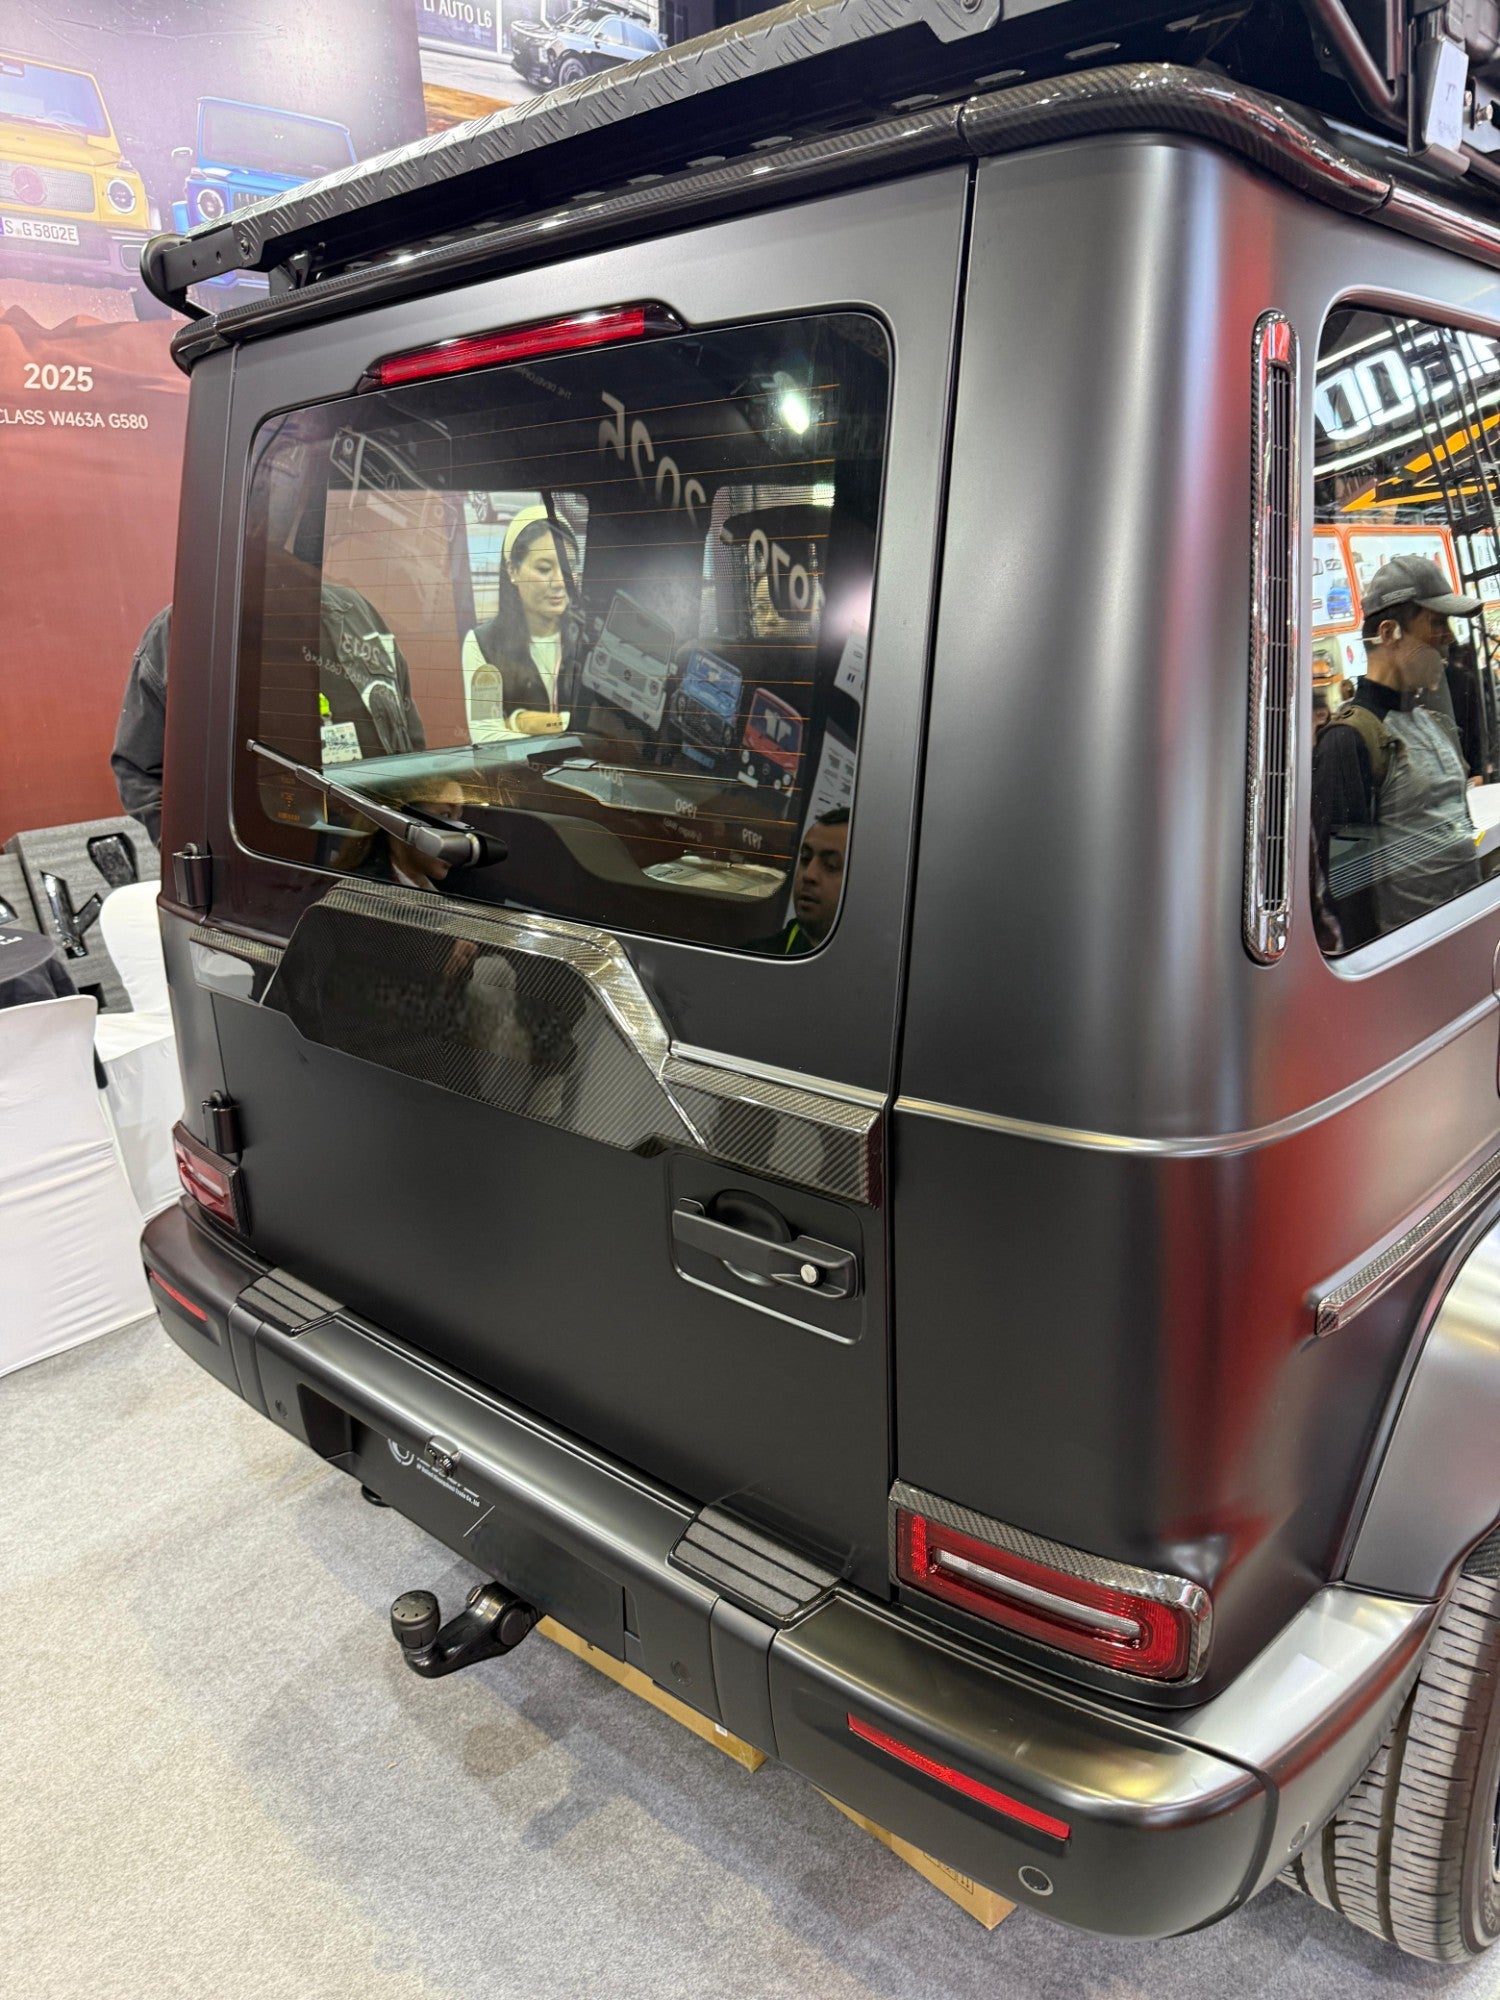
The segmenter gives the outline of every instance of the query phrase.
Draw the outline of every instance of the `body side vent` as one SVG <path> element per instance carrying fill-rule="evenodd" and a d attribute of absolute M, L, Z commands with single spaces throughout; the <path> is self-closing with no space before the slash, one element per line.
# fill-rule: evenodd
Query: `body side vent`
<path fill-rule="evenodd" d="M 1258 963 L 1271 964 L 1286 950 L 1291 918 L 1291 841 L 1297 735 L 1297 671 L 1300 646 L 1300 562 L 1297 340 L 1289 321 L 1279 312 L 1266 312 L 1257 323 L 1253 346 L 1254 368 L 1250 697 L 1244 933 L 1247 950 Z"/>

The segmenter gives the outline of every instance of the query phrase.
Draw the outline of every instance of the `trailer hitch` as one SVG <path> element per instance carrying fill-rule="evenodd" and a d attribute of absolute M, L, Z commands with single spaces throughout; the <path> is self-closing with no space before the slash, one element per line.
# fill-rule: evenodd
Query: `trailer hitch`
<path fill-rule="evenodd" d="M 441 1677 L 486 1660 L 502 1656 L 520 1644 L 540 1618 L 539 1611 L 492 1582 L 476 1586 L 468 1595 L 464 1609 L 443 1625 L 438 1598 L 428 1590 L 406 1591 L 391 1606 L 391 1626 L 409 1669 L 426 1678 Z"/>

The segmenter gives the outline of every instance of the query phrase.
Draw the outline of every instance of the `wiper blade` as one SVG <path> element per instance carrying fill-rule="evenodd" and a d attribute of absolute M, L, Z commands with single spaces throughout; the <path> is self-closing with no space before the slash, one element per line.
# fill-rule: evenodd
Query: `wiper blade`
<path fill-rule="evenodd" d="M 394 807 L 299 763 L 250 738 L 246 747 L 255 755 L 279 767 L 317 793 L 365 816 L 388 834 L 423 854 L 446 863 L 451 869 L 490 865 L 508 858 L 508 845 L 490 835 L 482 834 L 465 823 L 418 809 Z"/>

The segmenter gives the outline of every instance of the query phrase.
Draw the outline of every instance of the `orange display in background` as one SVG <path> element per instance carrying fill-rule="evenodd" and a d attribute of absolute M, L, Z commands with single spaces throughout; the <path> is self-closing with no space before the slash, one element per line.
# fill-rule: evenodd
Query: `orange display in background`
<path fill-rule="evenodd" d="M 188 383 L 168 354 L 172 325 L 159 321 L 106 323 L 80 316 L 46 328 L 19 305 L 0 311 L 0 456 L 4 496 L 0 522 L 0 779 L 0 842 L 19 830 L 105 816 L 120 810 L 109 765 L 114 728 L 131 656 L 148 621 L 171 598 Z"/>

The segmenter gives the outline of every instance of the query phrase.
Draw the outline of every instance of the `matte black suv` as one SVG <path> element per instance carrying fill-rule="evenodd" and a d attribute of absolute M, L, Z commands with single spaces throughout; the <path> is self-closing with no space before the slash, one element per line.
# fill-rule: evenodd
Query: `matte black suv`
<path fill-rule="evenodd" d="M 1462 793 L 1463 883 L 1440 896 L 1375 797 L 1364 830 L 1313 825 L 1310 579 L 1314 531 L 1344 539 L 1362 589 L 1393 554 L 1436 560 L 1487 603 L 1497 591 L 1500 227 L 1487 209 L 1486 72 L 1454 103 L 1445 10 L 1373 56 L 1334 0 L 1262 48 L 1263 9 L 1039 5 L 1004 23 L 996 0 L 913 0 L 868 12 L 804 4 L 152 247 L 145 268 L 164 301 L 218 271 L 268 270 L 269 298 L 184 328 L 175 349 L 193 379 L 172 651 L 162 914 L 187 1095 L 181 1207 L 149 1226 L 144 1257 L 168 1332 L 231 1390 L 496 1579 L 450 1622 L 419 1592 L 392 1614 L 413 1667 L 435 1674 L 508 1649 L 543 1610 L 923 1849 L 1067 1923 L 1154 1937 L 1221 1918 L 1280 1874 L 1414 1953 L 1460 1958 L 1500 1934 L 1500 1016 L 1486 790 Z M 1458 659 L 1496 736 L 1487 613 Z M 1374 659 L 1411 652 L 1392 619 L 1365 617 Z"/>

